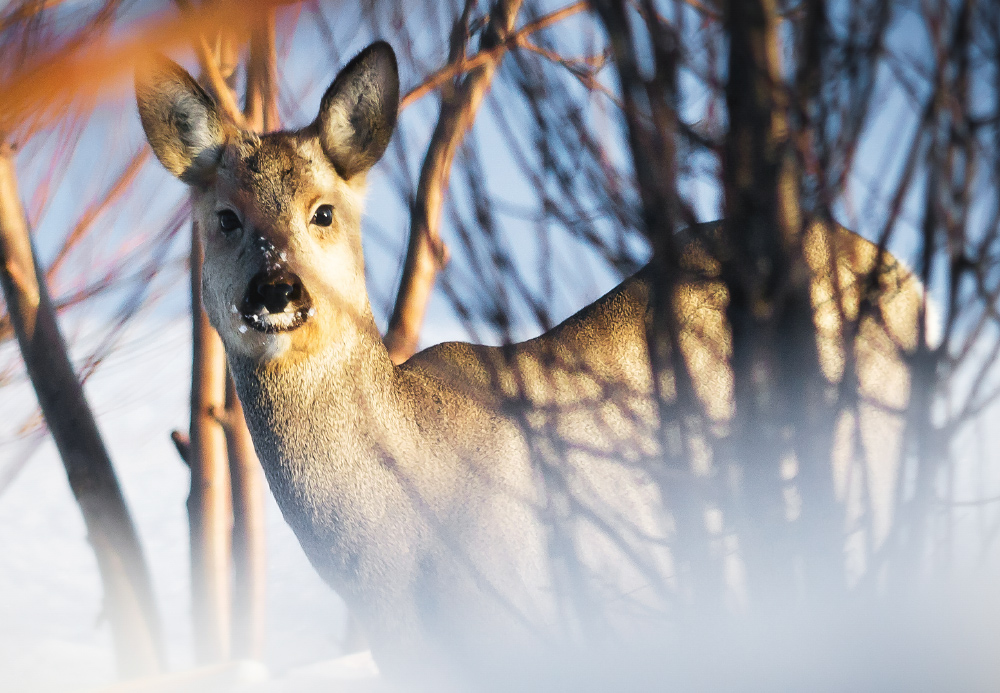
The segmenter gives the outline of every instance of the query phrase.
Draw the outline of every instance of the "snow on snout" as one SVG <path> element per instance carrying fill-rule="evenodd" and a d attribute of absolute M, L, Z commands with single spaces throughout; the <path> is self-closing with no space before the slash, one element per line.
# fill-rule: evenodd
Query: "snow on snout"
<path fill-rule="evenodd" d="M 255 241 L 257 249 L 261 252 L 263 261 L 261 271 L 251 279 L 244 296 L 242 306 L 235 304 L 231 306 L 231 312 L 241 315 L 243 321 L 238 327 L 239 333 L 244 334 L 250 329 L 261 332 L 278 332 L 292 330 L 300 326 L 310 317 L 315 315 L 315 311 L 297 275 L 289 270 L 287 264 L 288 257 L 286 250 L 279 250 L 272 242 L 259 235 Z M 276 279 L 282 282 L 288 282 L 294 286 L 294 293 L 287 302 L 277 311 L 278 306 L 263 298 L 263 292 L 260 296 L 254 295 L 254 283 L 263 275 L 268 283 Z"/>

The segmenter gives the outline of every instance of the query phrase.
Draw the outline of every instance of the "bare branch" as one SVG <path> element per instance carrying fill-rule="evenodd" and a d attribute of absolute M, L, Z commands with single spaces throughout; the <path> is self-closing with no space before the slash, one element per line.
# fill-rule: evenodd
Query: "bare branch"
<path fill-rule="evenodd" d="M 190 450 L 191 444 L 189 436 L 178 430 L 171 431 L 170 437 L 178 453 L 185 465 L 190 466 Z"/>
<path fill-rule="evenodd" d="M 191 488 L 188 503 L 191 543 L 192 593 L 197 655 L 202 662 L 227 659 L 230 645 L 230 614 L 231 498 L 225 431 L 214 412 L 225 411 L 226 367 L 221 339 L 211 327 L 202 305 L 201 292 L 201 271 L 203 253 L 197 229 L 192 225 L 191 274 L 191 302 L 193 321 L 190 444 Z"/>
<path fill-rule="evenodd" d="M 500 43 L 487 49 L 482 50 L 473 57 L 450 63 L 428 77 L 420 84 L 409 91 L 402 97 L 399 107 L 400 111 L 432 91 L 464 73 L 470 72 L 493 62 L 498 62 L 503 53 L 514 45 L 521 45 L 528 36 L 586 9 L 587 2 L 581 1 L 552 12 L 526 25 L 508 36 Z"/>
<path fill-rule="evenodd" d="M 385 339 L 390 356 L 395 363 L 402 363 L 415 352 L 426 308 L 437 273 L 447 260 L 447 250 L 439 236 L 440 215 L 455 153 L 466 132 L 471 128 L 485 93 L 489 88 L 503 50 L 495 51 L 504 46 L 515 22 L 522 0 L 498 0 L 493 9 L 483 42 L 488 59 L 467 74 L 463 81 L 442 99 L 441 112 L 425 158 L 411 215 L 410 239 L 403 275 Z M 464 48 L 453 63 L 464 65 Z"/>
<path fill-rule="evenodd" d="M 63 264 L 71 251 L 87 234 L 95 222 L 107 209 L 118 201 L 129 190 L 137 175 L 149 158 L 151 151 L 148 147 L 144 147 L 132 157 L 122 172 L 101 198 L 93 203 L 85 210 L 67 237 L 46 271 L 47 280 L 51 281 Z"/>
<path fill-rule="evenodd" d="M 248 128 L 262 132 L 270 132 L 281 127 L 278 109 L 276 34 L 275 14 L 273 9 L 263 15 L 251 30 L 246 71 L 246 93 L 244 111 Z"/>
<path fill-rule="evenodd" d="M 244 115 L 237 103 L 236 97 L 222 72 L 221 59 L 209 44 L 205 32 L 199 31 L 194 38 L 194 48 L 201 72 L 201 79 L 207 84 L 223 114 L 230 122 L 242 128 L 246 126 Z M 179 8 L 188 16 L 194 11 L 189 0 L 174 0 Z"/>

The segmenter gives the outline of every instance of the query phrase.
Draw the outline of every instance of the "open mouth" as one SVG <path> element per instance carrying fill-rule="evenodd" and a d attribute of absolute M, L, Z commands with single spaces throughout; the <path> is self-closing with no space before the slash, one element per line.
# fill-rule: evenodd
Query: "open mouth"
<path fill-rule="evenodd" d="M 299 278 L 294 274 L 283 269 L 261 271 L 251 279 L 239 306 L 234 306 L 234 312 L 240 313 L 243 323 L 240 327 L 240 333 L 250 329 L 264 333 L 276 333 L 294 330 L 306 322 L 315 312 L 308 295 Z"/>

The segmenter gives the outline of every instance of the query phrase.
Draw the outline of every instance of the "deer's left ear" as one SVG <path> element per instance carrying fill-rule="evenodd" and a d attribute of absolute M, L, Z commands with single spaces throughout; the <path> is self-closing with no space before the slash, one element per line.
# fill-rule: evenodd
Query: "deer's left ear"
<path fill-rule="evenodd" d="M 324 152 L 344 179 L 349 179 L 370 169 L 382 156 L 388 144 L 395 125 L 399 102 L 399 83 L 397 63 L 393 50 L 387 42 L 379 41 L 369 46 L 344 67 L 324 95 L 315 125 Z"/>

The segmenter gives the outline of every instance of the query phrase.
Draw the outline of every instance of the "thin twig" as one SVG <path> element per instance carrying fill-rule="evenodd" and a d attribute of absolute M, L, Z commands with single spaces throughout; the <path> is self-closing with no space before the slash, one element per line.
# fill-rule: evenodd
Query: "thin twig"
<path fill-rule="evenodd" d="M 204 32 L 198 32 L 194 40 L 194 49 L 201 71 L 201 78 L 209 86 L 217 103 L 225 117 L 232 123 L 240 127 L 245 127 L 246 123 L 243 113 L 237 103 L 235 95 L 222 74 L 219 63 L 208 41 Z M 193 11 L 189 0 L 174 0 L 184 14 L 189 14 Z"/>
<path fill-rule="evenodd" d="M 520 43 L 526 37 L 586 9 L 588 3 L 581 1 L 555 11 L 527 24 L 497 45 L 481 51 L 474 56 L 453 64 L 447 65 L 432 74 L 402 97 L 399 107 L 400 111 L 457 76 L 472 71 L 498 59 L 509 48 Z"/>
<path fill-rule="evenodd" d="M 67 236 L 62 246 L 46 271 L 47 278 L 50 282 L 63 264 L 71 251 L 87 234 L 97 219 L 112 205 L 116 203 L 129 189 L 144 164 L 148 161 L 151 151 L 148 147 L 144 147 L 135 154 L 125 167 L 114 184 L 112 184 L 101 198 L 90 205 L 83 213 L 72 230 Z"/>

